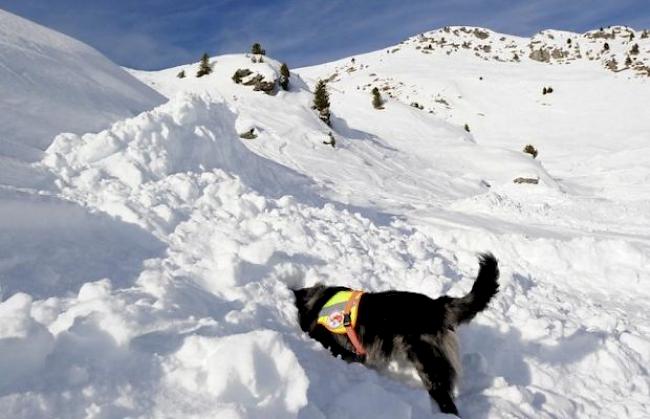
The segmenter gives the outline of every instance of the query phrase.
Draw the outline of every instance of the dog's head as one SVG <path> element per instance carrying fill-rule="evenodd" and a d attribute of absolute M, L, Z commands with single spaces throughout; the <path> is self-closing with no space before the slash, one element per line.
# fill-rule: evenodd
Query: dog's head
<path fill-rule="evenodd" d="M 316 286 L 297 289 L 292 289 L 295 297 L 295 304 L 298 310 L 299 321 L 302 330 L 307 331 L 312 323 L 316 321 L 320 309 L 322 304 L 321 300 L 322 300 L 328 288 L 330 288 L 320 284 L 314 285 Z"/>

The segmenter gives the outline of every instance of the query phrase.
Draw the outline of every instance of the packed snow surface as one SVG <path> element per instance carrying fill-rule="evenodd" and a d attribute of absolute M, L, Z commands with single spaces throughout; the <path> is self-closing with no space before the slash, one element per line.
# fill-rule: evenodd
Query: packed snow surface
<path fill-rule="evenodd" d="M 645 418 L 650 410 L 650 192 L 648 80 L 634 72 L 611 72 L 600 62 L 540 62 L 522 54 L 519 62 L 491 59 L 462 44 L 472 37 L 500 52 L 513 42 L 523 50 L 529 41 L 474 28 L 428 33 L 386 50 L 292 72 L 289 91 L 258 92 L 252 80 L 275 81 L 281 64 L 269 57 L 233 55 L 212 57 L 213 73 L 196 79 L 197 63 L 157 72 L 130 72 L 169 99 L 166 103 L 93 133 L 60 133 L 37 163 L 13 167 L 0 184 L 0 417 L 113 418 L 442 418 L 412 371 L 395 366 L 382 373 L 337 359 L 299 330 L 290 288 L 324 282 L 375 291 L 393 289 L 415 291 L 431 296 L 466 294 L 476 277 L 476 252 L 492 251 L 501 263 L 501 290 L 488 309 L 459 331 L 463 372 L 456 397 L 463 418 Z M 313 86 L 318 78 L 330 79 L 332 127 L 323 124 L 311 107 Z M 372 108 L 370 89 L 380 86 L 385 109 Z M 581 36 L 547 30 L 558 44 Z M 537 160 L 520 151 L 529 142 L 540 150 Z M 241 85 L 231 79 L 237 69 L 251 70 Z M 457 54 L 436 46 L 458 43 Z M 534 179 L 537 184 L 513 183 L 515 178 Z M 556 90 L 549 96 L 540 91 L 549 83 Z M 255 139 L 239 138 L 252 129 Z M 337 146 L 325 145 L 332 134 Z"/>

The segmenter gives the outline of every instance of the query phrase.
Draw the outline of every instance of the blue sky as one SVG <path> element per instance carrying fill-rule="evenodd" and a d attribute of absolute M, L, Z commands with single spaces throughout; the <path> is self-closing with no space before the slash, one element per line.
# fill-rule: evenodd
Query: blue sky
<path fill-rule="evenodd" d="M 158 69 L 195 61 L 205 51 L 212 55 L 248 50 L 252 42 L 261 42 L 269 55 L 286 62 L 292 67 L 316 64 L 359 53 L 383 48 L 420 32 L 448 25 L 467 25 L 482 26 L 502 32 L 527 36 L 545 28 L 560 29 L 581 32 L 598 27 L 616 24 L 629 25 L 637 29 L 650 28 L 650 0 L 543 0 L 520 1 L 516 0 L 372 0 L 360 1 L 348 0 L 278 1 L 216 0 L 0 0 L 0 8 L 14 13 L 77 38 L 96 48 L 120 65 L 142 69 Z"/>

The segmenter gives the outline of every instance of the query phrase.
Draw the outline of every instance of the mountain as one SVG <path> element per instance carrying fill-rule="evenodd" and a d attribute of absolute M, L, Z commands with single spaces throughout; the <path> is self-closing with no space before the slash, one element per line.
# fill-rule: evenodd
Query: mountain
<path fill-rule="evenodd" d="M 432 417 L 432 403 L 411 369 L 395 364 L 380 372 L 336 359 L 298 329 L 291 288 L 323 282 L 373 291 L 402 289 L 434 296 L 466 294 L 475 280 L 477 252 L 492 251 L 500 261 L 501 290 L 488 309 L 459 331 L 463 371 L 456 400 L 463 418 L 584 418 L 644 417 L 648 411 L 650 344 L 649 334 L 650 220 L 647 108 L 649 78 L 635 69 L 613 72 L 597 54 L 597 36 L 587 58 L 588 36 L 548 30 L 527 40 L 472 27 L 449 27 L 410 38 L 400 45 L 312 67 L 292 70 L 286 92 L 279 85 L 281 63 L 267 55 L 235 54 L 210 57 L 211 73 L 197 78 L 198 62 L 155 72 L 127 71 L 168 99 L 166 103 L 122 119 L 95 133 L 59 133 L 30 168 L 49 180 L 13 187 L 27 176 L 14 171 L 14 183 L 0 186 L 0 410 L 16 417 L 419 418 Z M 332 125 L 326 125 L 312 107 L 314 85 L 327 79 Z M 603 28 L 614 54 L 626 47 L 626 28 Z M 556 50 L 570 42 L 581 44 L 582 57 L 571 60 Z M 635 31 L 641 63 L 649 56 L 643 32 Z M 528 143 L 540 151 L 536 158 L 522 151 Z M 378 88 L 382 103 L 375 108 L 371 91 Z"/>
<path fill-rule="evenodd" d="M 103 129 L 115 121 L 141 112 L 161 103 L 163 98 L 150 88 L 146 87 L 92 48 L 74 39 L 4 11 L 0 10 L 0 65 L 2 69 L 0 75 L 0 156 L 14 157 L 20 160 L 36 161 L 57 133 L 68 132 L 81 133 Z"/>

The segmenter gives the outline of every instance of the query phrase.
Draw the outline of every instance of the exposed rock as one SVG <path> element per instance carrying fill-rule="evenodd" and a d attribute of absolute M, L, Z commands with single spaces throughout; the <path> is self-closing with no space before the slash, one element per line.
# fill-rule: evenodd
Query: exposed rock
<path fill-rule="evenodd" d="M 518 177 L 512 181 L 517 184 L 537 184 L 539 183 L 539 179 L 537 178 L 532 178 Z"/>
<path fill-rule="evenodd" d="M 239 134 L 239 137 L 243 139 L 253 139 L 257 138 L 257 136 L 254 131 L 254 128 L 251 128 L 250 130 L 243 133 Z"/>
<path fill-rule="evenodd" d="M 536 61 L 543 62 L 550 62 L 551 54 L 546 50 L 542 48 L 536 50 L 534 50 L 530 53 L 529 58 Z"/>
<path fill-rule="evenodd" d="M 248 69 L 237 69 L 232 78 L 235 83 L 237 84 L 241 84 L 244 77 L 247 77 L 252 74 L 252 71 Z"/>
<path fill-rule="evenodd" d="M 267 94 L 271 95 L 275 93 L 277 82 L 276 80 L 268 81 L 264 80 L 264 76 L 259 74 L 258 74 L 253 77 L 243 83 L 243 85 L 250 86 L 254 86 L 253 91 L 262 91 Z"/>
<path fill-rule="evenodd" d="M 602 30 L 600 31 L 592 32 L 586 35 L 586 37 L 594 39 L 613 39 L 615 38 L 615 34 L 613 32 L 611 33 L 606 32 Z"/>
<path fill-rule="evenodd" d="M 618 68 L 618 64 L 615 58 L 614 58 L 606 62 L 606 68 L 607 68 L 612 71 L 616 71 Z"/>
<path fill-rule="evenodd" d="M 323 144 L 332 146 L 332 148 L 335 148 L 336 142 L 336 140 L 332 132 L 331 131 L 328 133 L 328 137 L 329 137 L 328 141 L 323 141 Z"/>
<path fill-rule="evenodd" d="M 482 39 L 486 39 L 489 37 L 489 33 L 486 31 L 478 29 L 480 28 L 475 28 L 473 31 L 473 33 L 477 38 Z"/>
<path fill-rule="evenodd" d="M 557 59 L 564 58 L 568 56 L 569 55 L 567 51 L 560 49 L 556 48 L 552 50 L 551 55 L 552 58 Z"/>

